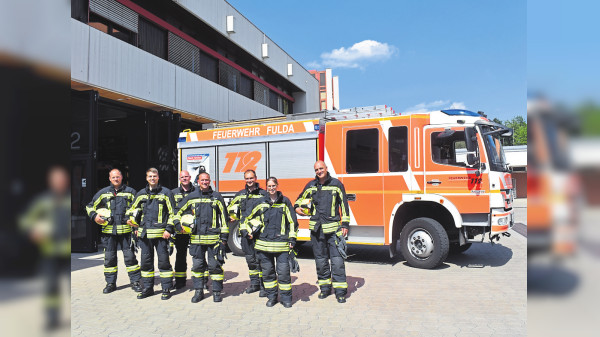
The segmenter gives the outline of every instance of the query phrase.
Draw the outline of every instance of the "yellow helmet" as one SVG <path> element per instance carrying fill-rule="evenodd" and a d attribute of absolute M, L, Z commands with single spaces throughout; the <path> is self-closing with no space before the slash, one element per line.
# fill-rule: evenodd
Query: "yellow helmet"
<path fill-rule="evenodd" d="M 258 229 L 262 224 L 262 222 L 260 218 L 258 217 L 256 218 L 254 218 L 248 221 L 248 225 L 250 228 L 250 232 L 253 233 L 257 231 Z"/>
<path fill-rule="evenodd" d="M 228 207 L 228 213 L 230 217 L 236 220 L 239 220 L 238 214 L 239 206 L 238 204 L 235 204 Z"/>
<path fill-rule="evenodd" d="M 103 222 L 101 225 L 106 225 L 108 221 L 108 220 L 111 216 L 111 212 L 109 209 L 105 208 L 99 208 L 101 209 L 97 209 L 96 213 L 102 218 Z"/>
<path fill-rule="evenodd" d="M 300 209 L 301 207 L 301 212 L 305 214 L 306 215 L 310 215 L 311 209 L 311 199 L 302 199 L 299 204 Z"/>
<path fill-rule="evenodd" d="M 180 222 L 183 232 L 183 233 L 188 234 L 190 234 L 192 231 L 192 227 L 189 225 L 193 225 L 194 221 L 194 215 L 190 214 L 187 214 L 182 216 Z"/>

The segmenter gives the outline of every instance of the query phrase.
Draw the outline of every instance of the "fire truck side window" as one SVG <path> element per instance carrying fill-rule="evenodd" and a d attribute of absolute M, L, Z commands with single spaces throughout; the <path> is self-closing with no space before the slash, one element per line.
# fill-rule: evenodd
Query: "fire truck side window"
<path fill-rule="evenodd" d="M 407 171 L 408 167 L 408 162 L 407 127 L 401 126 L 403 127 L 393 127 L 389 128 L 389 172 L 402 172 Z"/>
<path fill-rule="evenodd" d="M 346 173 L 375 173 L 379 171 L 379 131 L 376 129 L 364 129 L 360 130 L 350 130 L 347 132 L 346 147 Z"/>
<path fill-rule="evenodd" d="M 440 164 L 467 167 L 466 160 L 466 144 L 464 131 L 456 131 L 450 134 L 447 130 L 443 132 L 434 132 L 431 134 L 432 154 L 432 158 L 433 162 Z"/>

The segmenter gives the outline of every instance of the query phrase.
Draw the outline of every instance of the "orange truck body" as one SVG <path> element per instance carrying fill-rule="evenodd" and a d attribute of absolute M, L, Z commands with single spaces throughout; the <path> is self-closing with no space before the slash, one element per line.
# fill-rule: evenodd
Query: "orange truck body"
<path fill-rule="evenodd" d="M 269 176 L 277 176 L 281 192 L 294 201 L 314 175 L 313 165 L 316 160 L 324 160 L 330 173 L 344 184 L 349 201 L 351 219 L 348 244 L 388 245 L 392 256 L 396 254 L 396 245 L 406 224 L 417 218 L 429 218 L 440 224 L 446 233 L 448 246 L 435 249 L 444 250 L 442 260 L 454 248 L 482 241 L 486 235 L 493 241 L 509 230 L 513 223 L 512 198 L 512 180 L 508 168 L 497 163 L 504 157 L 497 135 L 502 131 L 501 127 L 476 113 L 462 110 L 449 110 L 424 113 L 397 114 L 385 106 L 293 115 L 277 120 L 260 120 L 220 125 L 211 129 L 179 134 L 179 168 L 189 170 L 194 180 L 200 169 L 210 172 L 214 188 L 226 196 L 231 196 L 244 187 L 243 171 L 254 169 L 263 188 Z M 308 217 L 299 217 L 299 240 L 309 240 Z M 473 129 L 471 151 L 466 150 L 466 128 Z M 476 157 L 475 164 L 470 164 L 466 158 L 470 155 Z M 412 265 L 419 267 L 435 267 L 419 265 L 418 258 Z"/>

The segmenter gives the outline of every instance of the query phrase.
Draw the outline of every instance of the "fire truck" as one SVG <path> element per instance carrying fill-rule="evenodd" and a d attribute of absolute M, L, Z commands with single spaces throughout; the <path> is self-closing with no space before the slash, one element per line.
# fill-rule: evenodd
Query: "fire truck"
<path fill-rule="evenodd" d="M 203 125 L 203 131 L 183 131 L 178 142 L 179 168 L 191 172 L 193 181 L 202 170 L 210 173 L 214 189 L 229 198 L 244 187 L 243 173 L 249 169 L 254 170 L 262 187 L 270 175 L 278 178 L 280 191 L 294 202 L 308 182 L 315 178 L 313 166 L 316 160 L 324 160 L 330 173 L 344 184 L 350 208 L 349 244 L 389 246 L 391 258 L 401 253 L 409 265 L 419 268 L 435 268 L 444 262 L 449 253 L 459 253 L 468 249 L 472 243 L 499 240 L 501 236 L 510 236 L 509 231 L 513 224 L 512 181 L 501 144 L 501 138 L 512 135 L 512 130 L 487 119 L 483 113 L 454 109 L 417 113 L 399 113 L 384 105 L 349 109 L 295 114 L 275 118 Z M 242 252 L 237 223 L 231 222 L 229 248 L 238 255 Z M 298 241 L 310 241 L 308 217 L 299 216 Z"/>

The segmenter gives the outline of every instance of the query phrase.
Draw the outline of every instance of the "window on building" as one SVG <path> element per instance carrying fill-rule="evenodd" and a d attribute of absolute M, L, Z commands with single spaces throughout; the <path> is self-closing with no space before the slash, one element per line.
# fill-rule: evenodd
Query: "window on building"
<path fill-rule="evenodd" d="M 323 73 L 319 73 L 319 85 L 321 86 L 325 86 L 326 84 L 326 79 L 325 79 L 326 77 L 324 71 Z"/>
<path fill-rule="evenodd" d="M 136 34 L 133 32 L 114 23 L 109 20 L 94 13 L 89 13 L 89 25 L 103 32 L 113 36 L 121 40 L 130 44 L 135 44 L 136 38 Z"/>
<path fill-rule="evenodd" d="M 443 132 L 433 132 L 431 136 L 432 158 L 433 162 L 440 164 L 466 167 L 467 155 L 466 148 L 465 135 L 464 131 L 457 131 L 448 129 Z"/>
<path fill-rule="evenodd" d="M 139 31 L 138 42 L 138 47 L 150 53 L 163 59 L 167 59 L 167 31 L 157 26 L 153 23 L 147 20 L 140 17 L 138 31 Z"/>
<path fill-rule="evenodd" d="M 393 127 L 389 128 L 389 172 L 402 172 L 407 171 L 408 167 L 408 136 L 407 138 L 408 131 L 407 127 L 401 126 L 403 127 Z"/>
<path fill-rule="evenodd" d="M 278 110 L 278 94 L 270 90 L 269 91 L 269 106 L 271 109 Z"/>
<path fill-rule="evenodd" d="M 218 83 L 218 64 L 219 64 L 218 60 L 207 54 L 203 52 L 200 52 L 200 68 L 199 75 L 213 82 Z"/>
<path fill-rule="evenodd" d="M 248 98 L 253 99 L 253 81 L 245 75 L 241 75 L 240 80 L 240 88 L 239 93 Z"/>
<path fill-rule="evenodd" d="M 219 84 L 233 91 L 238 92 L 240 84 L 240 75 L 241 77 L 240 71 L 236 69 L 222 61 L 219 61 Z"/>
<path fill-rule="evenodd" d="M 346 173 L 375 173 L 379 171 L 379 131 L 376 129 L 363 129 L 359 130 L 351 130 L 347 131 L 346 140 Z"/>

